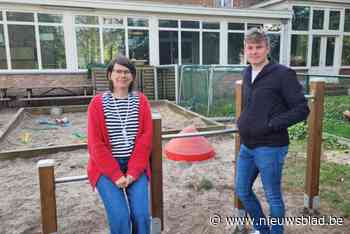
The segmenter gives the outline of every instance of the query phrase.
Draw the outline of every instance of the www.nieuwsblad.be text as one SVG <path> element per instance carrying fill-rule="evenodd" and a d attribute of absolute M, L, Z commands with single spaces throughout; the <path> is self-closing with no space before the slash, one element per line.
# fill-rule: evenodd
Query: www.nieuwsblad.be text
<path fill-rule="evenodd" d="M 273 217 L 262 218 L 256 221 L 249 217 L 222 216 L 218 214 L 215 214 L 209 218 L 209 224 L 213 226 L 226 225 L 226 226 L 247 225 L 252 225 L 256 222 L 259 225 L 301 225 L 305 226 L 310 225 L 344 225 L 344 217 L 328 216 L 322 216 L 316 217 L 308 216 L 290 217 L 286 217 L 278 219 Z"/>

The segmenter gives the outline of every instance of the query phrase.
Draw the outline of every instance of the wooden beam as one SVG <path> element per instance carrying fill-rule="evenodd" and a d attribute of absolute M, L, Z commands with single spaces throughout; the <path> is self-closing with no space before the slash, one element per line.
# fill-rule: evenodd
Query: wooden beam
<path fill-rule="evenodd" d="M 162 142 L 161 135 L 162 133 L 161 118 L 159 114 L 153 114 L 153 146 L 151 158 L 151 169 L 152 173 L 151 190 L 152 218 L 159 218 L 161 222 L 161 230 L 165 229 L 164 228 L 163 205 L 163 188 L 162 165 Z"/>
<path fill-rule="evenodd" d="M 305 184 L 305 193 L 308 200 L 307 205 L 309 209 L 317 208 L 319 207 L 315 207 L 315 199 L 319 194 L 319 187 L 320 165 L 321 154 L 322 140 L 322 124 L 324 108 L 324 101 L 325 83 L 319 81 L 317 82 L 311 82 L 310 89 L 310 94 L 316 97 L 310 101 L 310 112 L 308 120 L 308 132 L 307 161 L 306 173 Z"/>
<path fill-rule="evenodd" d="M 55 190 L 54 167 L 54 160 L 50 159 L 46 160 L 40 160 L 37 165 L 39 174 L 40 195 L 41 205 L 41 211 L 42 229 L 42 233 L 44 234 L 57 233 L 57 218 L 56 201 Z"/>
<path fill-rule="evenodd" d="M 24 117 L 24 109 L 22 108 L 20 108 L 17 112 L 3 128 L 3 132 L 1 133 L 0 134 L 0 143 L 4 140 L 7 135 L 19 125 L 21 121 Z"/>
<path fill-rule="evenodd" d="M 242 96 L 242 88 L 243 84 L 242 80 L 238 80 L 235 84 L 235 111 L 236 121 L 237 121 L 241 113 L 243 107 Z M 236 178 L 237 166 L 237 162 L 240 149 L 240 138 L 239 134 L 235 134 L 235 158 L 234 179 Z M 243 205 L 242 204 L 238 198 L 236 194 L 235 195 L 234 204 L 235 208 L 239 209 L 243 209 Z"/>

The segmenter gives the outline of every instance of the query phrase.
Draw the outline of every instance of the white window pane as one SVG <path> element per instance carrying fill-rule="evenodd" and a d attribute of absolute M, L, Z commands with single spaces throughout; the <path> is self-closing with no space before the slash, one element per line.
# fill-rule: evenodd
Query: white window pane
<path fill-rule="evenodd" d="M 77 52 L 78 50 L 78 64 L 80 69 L 86 69 L 88 64 L 96 64 L 100 63 L 100 47 L 99 29 L 97 28 L 89 28 L 77 27 L 76 30 Z"/>
<path fill-rule="evenodd" d="M 181 21 L 181 27 L 184 28 L 190 28 L 194 29 L 199 28 L 199 21 Z"/>
<path fill-rule="evenodd" d="M 34 22 L 34 14 L 32 13 L 15 12 L 7 12 L 7 21 L 17 21 L 30 22 Z"/>
<path fill-rule="evenodd" d="M 290 65 L 293 66 L 306 66 L 307 62 L 307 54 L 308 40 L 308 36 L 306 35 L 292 35 L 291 48 L 291 56 Z"/>
<path fill-rule="evenodd" d="M 202 28 L 205 29 L 220 29 L 220 23 L 212 22 L 202 22 Z"/>
<path fill-rule="evenodd" d="M 75 24 L 80 24 L 97 25 L 98 23 L 98 17 L 96 16 L 75 16 Z"/>
<path fill-rule="evenodd" d="M 103 31 L 104 57 L 103 56 L 105 65 L 106 64 L 108 63 L 114 58 L 118 55 L 121 54 L 125 55 L 125 33 L 124 29 L 108 29 L 104 28 Z"/>
<path fill-rule="evenodd" d="M 297 30 L 308 31 L 309 29 L 309 23 L 310 11 L 310 7 L 302 6 L 293 6 L 293 13 L 294 13 L 292 21 L 292 30 Z"/>
<path fill-rule="evenodd" d="M 228 38 L 228 64 L 244 64 L 244 34 L 242 33 L 229 33 Z"/>
<path fill-rule="evenodd" d="M 324 27 L 324 11 L 322 10 L 314 10 L 313 13 L 313 23 L 312 28 L 318 30 L 323 29 Z"/>
<path fill-rule="evenodd" d="M 326 66 L 333 66 L 334 62 L 335 46 L 335 37 L 327 37 L 327 41 L 326 58 Z"/>
<path fill-rule="evenodd" d="M 160 31 L 159 34 L 159 54 L 160 64 L 178 64 L 178 32 L 176 31 Z"/>
<path fill-rule="evenodd" d="M 202 53 L 203 59 L 203 64 L 219 64 L 220 62 L 220 34 L 217 32 L 203 32 L 203 49 Z"/>
<path fill-rule="evenodd" d="M 346 32 L 350 32 L 350 9 L 345 9 L 345 16 L 344 31 Z"/>
<path fill-rule="evenodd" d="M 178 21 L 176 20 L 159 20 L 159 27 L 164 28 L 177 28 L 178 26 Z"/>
<path fill-rule="evenodd" d="M 127 19 L 128 21 L 128 26 L 141 27 L 148 27 L 148 21 L 147 19 L 133 18 L 129 18 Z"/>
<path fill-rule="evenodd" d="M 271 61 L 278 63 L 279 63 L 280 55 L 280 35 L 278 34 L 267 34 L 268 38 L 269 36 L 270 44 L 270 54 L 269 56 Z"/>
<path fill-rule="evenodd" d="M 342 65 L 347 66 L 349 66 L 350 64 L 350 36 L 344 36 L 343 41 L 342 59 Z"/>
<path fill-rule="evenodd" d="M 111 17 L 104 17 L 103 20 L 103 24 L 106 25 L 121 26 L 123 26 L 123 18 Z"/>
<path fill-rule="evenodd" d="M 182 60 L 182 64 L 199 64 L 199 32 L 181 32 L 181 48 Z"/>
<path fill-rule="evenodd" d="M 8 25 L 8 30 L 10 46 L 10 52 L 12 67 L 14 69 L 37 69 L 38 67 L 37 54 L 37 50 L 35 38 L 34 26 L 28 25 Z"/>
<path fill-rule="evenodd" d="M 40 39 L 40 43 L 42 63 L 42 67 L 45 69 L 62 69 L 66 68 L 66 60 L 65 49 L 64 38 L 63 27 L 43 26 L 39 26 Z"/>
<path fill-rule="evenodd" d="M 146 60 L 145 63 L 148 64 L 149 62 L 149 36 L 148 31 L 144 30 L 129 30 L 128 35 L 129 55 L 130 59 L 142 60 Z"/>
<path fill-rule="evenodd" d="M 38 20 L 39 22 L 54 23 L 62 23 L 63 19 L 63 16 L 62 15 L 50 14 L 45 14 L 39 13 L 38 16 Z"/>
<path fill-rule="evenodd" d="M 312 47 L 312 51 L 311 66 L 320 66 L 320 54 L 321 40 L 321 36 L 313 35 Z"/>
<path fill-rule="evenodd" d="M 244 23 L 228 23 L 228 29 L 231 30 L 244 30 L 245 28 L 245 27 Z"/>
<path fill-rule="evenodd" d="M 5 45 L 5 43 L 3 29 L 3 25 L 0 25 L 0 69 L 7 69 L 6 50 Z"/>
<path fill-rule="evenodd" d="M 329 22 L 329 29 L 332 30 L 339 30 L 340 20 L 340 12 L 338 11 L 330 11 Z"/>

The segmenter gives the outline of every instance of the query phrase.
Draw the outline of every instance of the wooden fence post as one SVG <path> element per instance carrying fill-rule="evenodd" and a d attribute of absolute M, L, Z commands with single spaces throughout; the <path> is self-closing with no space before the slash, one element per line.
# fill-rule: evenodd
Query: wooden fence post
<path fill-rule="evenodd" d="M 49 159 L 47 160 L 40 160 L 37 164 L 39 176 L 40 195 L 41 205 L 41 210 L 42 230 L 43 234 L 57 233 L 57 218 L 56 201 L 55 190 L 54 167 L 54 160 Z"/>
<path fill-rule="evenodd" d="M 242 80 L 238 80 L 235 84 L 235 113 L 236 123 L 241 113 L 243 107 L 242 96 L 242 90 L 243 82 Z M 246 216 L 246 213 L 243 206 L 236 193 L 235 194 L 234 205 L 236 212 L 238 216 L 242 217 Z M 236 177 L 237 165 L 237 161 L 240 149 L 240 137 L 238 133 L 236 133 L 235 136 L 235 161 L 234 176 L 234 180 Z M 240 229 L 244 228 L 241 225 Z M 236 186 L 235 184 L 235 188 L 236 190 Z"/>
<path fill-rule="evenodd" d="M 164 229 L 163 210 L 163 188 L 162 165 L 162 133 L 161 118 L 160 114 L 153 114 L 153 146 L 151 158 L 151 172 L 152 170 L 151 183 L 152 217 L 152 233 L 160 233 L 160 231 Z"/>
<path fill-rule="evenodd" d="M 310 89 L 310 94 L 315 97 L 310 102 L 310 112 L 308 120 L 308 132 L 307 161 L 306 171 L 305 186 L 304 203 L 304 207 L 311 209 L 317 209 L 320 207 L 319 192 L 320 161 L 321 157 L 322 137 L 322 124 L 324 108 L 324 100 L 325 84 L 322 80 L 317 82 L 311 82 Z"/>

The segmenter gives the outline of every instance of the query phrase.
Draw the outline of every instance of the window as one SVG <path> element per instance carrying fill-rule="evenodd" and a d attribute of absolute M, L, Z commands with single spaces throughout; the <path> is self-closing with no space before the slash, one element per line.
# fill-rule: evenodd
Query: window
<path fill-rule="evenodd" d="M 220 25 L 219 23 L 207 22 L 202 22 L 202 28 L 205 29 L 220 29 Z"/>
<path fill-rule="evenodd" d="M 312 29 L 319 30 L 324 29 L 324 11 L 322 10 L 314 10 L 313 13 L 313 20 Z"/>
<path fill-rule="evenodd" d="M 302 6 L 293 6 L 293 10 L 294 14 L 292 21 L 292 30 L 296 30 L 307 31 L 309 30 L 309 23 L 310 11 L 310 7 Z"/>
<path fill-rule="evenodd" d="M 344 28 L 344 32 L 350 32 L 350 9 L 345 9 L 345 17 Z"/>
<path fill-rule="evenodd" d="M 4 25 L 0 24 L 0 69 L 7 69 L 7 62 L 6 53 L 5 40 L 3 30 L 3 26 Z M 1 15 L 1 11 L 0 13 Z"/>
<path fill-rule="evenodd" d="M 75 16 L 75 24 L 93 25 L 97 25 L 98 23 L 98 17 L 96 16 Z"/>
<path fill-rule="evenodd" d="M 203 32 L 203 43 L 202 47 L 203 51 L 202 52 L 203 60 L 203 64 L 219 64 L 220 62 L 220 33 L 218 32 Z"/>
<path fill-rule="evenodd" d="M 134 30 L 129 30 L 128 35 L 129 51 L 129 55 L 130 59 L 142 60 L 146 60 L 145 61 L 147 65 L 149 62 L 149 35 L 147 30 L 136 30 L 132 29 Z"/>
<path fill-rule="evenodd" d="M 116 26 L 123 27 L 123 18 L 115 17 L 103 17 L 103 24 L 107 26 Z"/>
<path fill-rule="evenodd" d="M 178 31 L 159 31 L 159 56 L 160 64 L 177 64 L 178 62 Z"/>
<path fill-rule="evenodd" d="M 7 19 L 11 24 L 8 25 L 8 32 L 10 52 L 11 61 L 13 69 L 38 69 L 37 49 L 36 42 L 34 23 L 34 13 L 12 12 L 6 12 Z M 22 25 L 24 21 L 26 25 Z M 15 23 L 18 22 L 18 25 Z"/>
<path fill-rule="evenodd" d="M 312 51 L 311 66 L 320 66 L 320 56 L 321 40 L 321 36 L 314 35 L 313 37 L 312 46 Z"/>
<path fill-rule="evenodd" d="M 38 16 L 38 20 L 39 22 L 50 23 L 62 23 L 63 17 L 62 15 L 46 14 L 39 13 Z"/>
<path fill-rule="evenodd" d="M 34 26 L 32 25 L 8 25 L 9 42 L 12 67 L 14 69 L 38 69 L 37 48 L 36 44 Z"/>
<path fill-rule="evenodd" d="M 330 11 L 329 18 L 329 29 L 332 30 L 339 30 L 340 20 L 340 12 L 338 11 Z"/>
<path fill-rule="evenodd" d="M 181 27 L 184 28 L 199 29 L 199 21 L 181 21 Z"/>
<path fill-rule="evenodd" d="M 343 42 L 342 59 L 342 65 L 345 66 L 350 66 L 350 36 L 344 36 L 343 38 Z"/>
<path fill-rule="evenodd" d="M 16 12 L 7 12 L 7 21 L 11 21 L 28 22 L 34 22 L 34 14 L 32 13 Z"/>
<path fill-rule="evenodd" d="M 178 21 L 176 20 L 159 20 L 159 27 L 162 28 L 178 28 Z"/>
<path fill-rule="evenodd" d="M 308 36 L 306 35 L 292 35 L 291 46 L 291 54 L 290 65 L 293 66 L 306 66 L 307 62 L 307 58 Z"/>
<path fill-rule="evenodd" d="M 147 19 L 135 18 L 128 18 L 128 26 L 137 27 L 148 27 L 148 21 Z"/>
<path fill-rule="evenodd" d="M 228 36 L 228 64 L 244 64 L 244 33 L 229 33 Z"/>
<path fill-rule="evenodd" d="M 62 69 L 66 68 L 66 64 L 65 45 L 63 25 L 63 15 L 47 14 L 38 13 L 40 46 L 42 62 L 42 69 Z"/>
<path fill-rule="evenodd" d="M 245 30 L 245 24 L 243 23 L 228 23 L 228 29 L 231 30 Z"/>
<path fill-rule="evenodd" d="M 335 39 L 337 38 L 333 37 L 327 37 L 327 41 L 326 58 L 326 66 L 333 66 L 334 64 L 335 45 Z"/>
<path fill-rule="evenodd" d="M 103 43 L 104 47 L 103 54 L 104 63 L 107 64 L 114 58 L 118 55 L 121 54 L 125 55 L 126 54 L 125 47 L 125 30 L 123 29 L 108 28 L 104 28 L 103 31 Z"/>
<path fill-rule="evenodd" d="M 86 69 L 87 65 L 95 63 L 100 63 L 100 45 L 99 28 L 89 27 L 76 27 L 76 39 L 77 43 L 78 59 L 78 65 L 79 69 Z"/>
<path fill-rule="evenodd" d="M 280 57 L 280 34 L 274 34 L 268 33 L 267 35 L 270 41 L 270 60 L 274 62 L 279 63 Z"/>
<path fill-rule="evenodd" d="M 263 24 L 255 23 L 248 23 L 247 28 L 248 30 L 252 28 L 264 29 L 263 28 Z"/>
<path fill-rule="evenodd" d="M 42 69 L 61 69 L 66 68 L 66 58 L 65 53 L 64 36 L 63 27 L 47 26 L 39 26 L 40 42 L 41 51 L 42 65 Z"/>
<path fill-rule="evenodd" d="M 182 32 L 181 33 L 181 42 L 182 64 L 199 64 L 199 32 L 190 32 L 184 31 Z"/>

